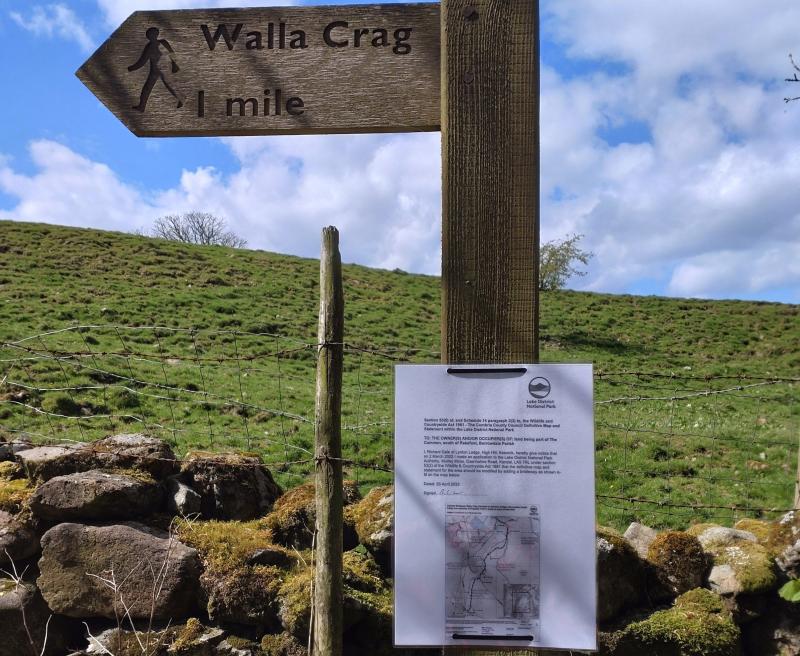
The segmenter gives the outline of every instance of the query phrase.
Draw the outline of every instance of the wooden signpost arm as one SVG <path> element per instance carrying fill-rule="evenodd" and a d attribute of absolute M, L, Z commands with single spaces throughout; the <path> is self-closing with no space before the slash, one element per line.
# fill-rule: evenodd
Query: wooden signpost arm
<path fill-rule="evenodd" d="M 538 360 L 538 218 L 539 200 L 538 155 L 539 146 L 538 51 L 538 3 L 534 0 L 441 0 L 442 91 L 441 102 L 443 192 L 442 227 L 442 274 L 443 294 L 442 347 L 444 363 L 486 362 L 491 363 L 528 362 Z"/>

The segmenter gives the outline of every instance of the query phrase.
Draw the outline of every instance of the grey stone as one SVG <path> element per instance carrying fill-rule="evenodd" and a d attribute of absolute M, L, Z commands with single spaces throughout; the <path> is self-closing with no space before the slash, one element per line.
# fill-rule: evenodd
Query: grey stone
<path fill-rule="evenodd" d="M 249 555 L 246 562 L 250 566 L 274 566 L 285 569 L 290 567 L 297 561 L 283 550 L 272 548 L 264 548 L 256 551 Z"/>
<path fill-rule="evenodd" d="M 786 601 L 776 595 L 767 597 L 770 603 L 769 607 L 762 613 L 760 618 L 743 626 L 743 633 L 744 643 L 747 649 L 746 653 L 755 656 L 797 656 L 800 652 L 800 604 Z"/>
<path fill-rule="evenodd" d="M 92 458 L 98 468 L 135 468 L 149 473 L 157 480 L 162 480 L 177 471 L 178 465 L 173 451 L 169 445 L 159 439 L 140 434 L 121 434 L 112 436 L 87 444 L 85 448 L 92 453 Z"/>
<path fill-rule="evenodd" d="M 640 523 L 634 522 L 629 525 L 623 536 L 642 559 L 646 559 L 649 547 L 657 535 L 656 530 Z"/>
<path fill-rule="evenodd" d="M 718 526 L 714 526 L 707 529 L 698 535 L 698 539 L 704 549 L 714 546 L 730 545 L 734 542 L 744 540 L 744 541 L 757 542 L 756 536 L 750 532 L 737 529 Z"/>
<path fill-rule="evenodd" d="M 0 461 L 14 461 L 17 453 L 33 448 L 33 444 L 29 441 L 25 440 L 14 440 L 12 441 L 0 441 Z"/>
<path fill-rule="evenodd" d="M 244 646 L 242 645 L 234 646 L 227 638 L 217 645 L 216 649 L 215 656 L 254 656 L 262 653 L 258 646 L 254 643 Z"/>
<path fill-rule="evenodd" d="M 280 630 L 281 624 L 278 616 L 279 604 L 277 596 L 282 582 L 282 575 L 273 569 L 245 567 L 226 572 L 207 571 L 200 579 L 208 599 L 207 609 L 210 620 L 215 623 L 255 627 L 262 633 Z"/>
<path fill-rule="evenodd" d="M 173 515 L 179 515 L 183 517 L 189 517 L 201 513 L 201 497 L 193 490 L 175 477 L 171 477 L 166 480 L 167 500 L 167 511 Z"/>
<path fill-rule="evenodd" d="M 718 594 L 725 596 L 752 595 L 764 594 L 775 588 L 778 582 L 773 557 L 765 547 L 753 541 L 733 538 L 730 543 L 709 542 L 709 553 L 715 562 L 708 577 L 709 587 Z"/>
<path fill-rule="evenodd" d="M 65 444 L 32 448 L 17 453 L 16 458 L 24 467 L 27 475 L 32 481 L 43 482 L 57 476 L 103 468 L 129 469 L 134 468 L 150 473 L 157 481 L 176 472 L 177 464 L 173 450 L 162 440 L 139 434 L 121 434 L 104 438 L 91 443 Z"/>
<path fill-rule="evenodd" d="M 620 534 L 601 526 L 597 531 L 596 542 L 598 598 L 597 617 L 598 622 L 605 622 L 614 618 L 624 609 L 635 605 L 641 599 L 644 587 L 645 578 L 643 565 L 633 547 Z"/>
<path fill-rule="evenodd" d="M 0 639 L 0 656 L 19 656 L 27 654 L 40 654 L 45 640 L 45 631 L 47 630 L 46 647 L 44 651 L 45 656 L 53 656 L 65 653 L 70 636 L 70 625 L 62 618 L 54 618 L 48 623 L 51 613 L 38 591 L 33 584 L 25 582 L 17 582 L 7 578 L 0 578 L 0 628 L 2 628 L 2 639 Z M 25 629 L 25 623 L 30 631 L 30 639 Z M 23 625 L 23 612 L 25 621 Z"/>
<path fill-rule="evenodd" d="M 780 555 L 776 560 L 777 566 L 791 578 L 800 578 L 800 539 L 795 542 L 784 549 Z"/>
<path fill-rule="evenodd" d="M 0 565 L 5 565 L 11 560 L 18 562 L 32 557 L 38 554 L 40 547 L 39 540 L 35 531 L 27 517 L 19 515 L 15 516 L 0 510 Z"/>
<path fill-rule="evenodd" d="M 82 445 L 76 444 L 62 444 L 64 445 L 42 446 L 24 450 L 17 453 L 16 458 L 22 465 L 26 474 L 31 481 L 44 482 L 54 477 L 78 471 L 84 471 L 92 468 L 90 460 L 81 451 Z"/>
<path fill-rule="evenodd" d="M 181 465 L 181 480 L 201 496 L 201 511 L 203 518 L 227 520 L 248 520 L 260 517 L 270 511 L 276 499 L 281 496 L 282 490 L 274 480 L 269 470 L 258 458 L 233 454 L 189 454 Z"/>
<path fill-rule="evenodd" d="M 733 568 L 728 564 L 713 566 L 708 578 L 709 586 L 715 593 L 722 595 L 732 595 L 741 592 L 741 585 Z"/>
<path fill-rule="evenodd" d="M 199 579 L 201 567 L 197 552 L 163 531 L 134 523 L 100 526 L 64 523 L 49 530 L 42 538 L 42 556 L 39 562 L 40 575 L 38 581 L 43 596 L 53 611 L 70 617 L 89 618 L 94 617 L 115 618 L 115 612 L 123 614 L 120 592 L 134 619 L 148 619 L 152 611 L 154 618 L 176 620 L 189 616 L 196 610 L 199 593 Z M 115 581 L 118 587 L 117 593 L 102 579 Z M 154 600 L 153 590 L 161 590 Z"/>
<path fill-rule="evenodd" d="M 132 519 L 157 512 L 160 508 L 163 495 L 161 488 L 153 481 L 121 474 L 93 470 L 54 477 L 38 487 L 30 499 L 31 510 L 38 518 L 54 521 Z"/>

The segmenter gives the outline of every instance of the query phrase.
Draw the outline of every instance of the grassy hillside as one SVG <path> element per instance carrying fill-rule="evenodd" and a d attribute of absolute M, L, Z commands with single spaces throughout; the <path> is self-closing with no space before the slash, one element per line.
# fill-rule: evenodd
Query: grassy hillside
<path fill-rule="evenodd" d="M 12 435 L 24 432 L 40 439 L 86 439 L 118 430 L 145 430 L 170 440 L 180 452 L 193 448 L 255 450 L 274 466 L 285 485 L 301 479 L 309 470 L 313 409 L 318 273 L 318 261 L 262 252 L 188 246 L 129 235 L 0 221 L 0 342 L 10 343 L 0 348 L 0 429 Z M 694 505 L 781 508 L 791 504 L 800 417 L 798 386 L 774 379 L 800 376 L 800 307 L 767 303 L 702 301 L 565 292 L 545 293 L 541 309 L 543 361 L 591 361 L 596 368 L 597 466 L 600 520 L 621 525 L 633 517 L 663 524 L 681 523 L 684 516 L 718 516 L 721 508 L 682 508 Z M 365 487 L 391 480 L 391 469 L 392 367 L 395 361 L 436 362 L 439 357 L 440 279 L 349 265 L 344 270 L 347 343 L 344 410 L 346 457 L 376 466 L 349 470 Z M 673 505 L 630 504 L 607 497 L 638 497 Z"/>

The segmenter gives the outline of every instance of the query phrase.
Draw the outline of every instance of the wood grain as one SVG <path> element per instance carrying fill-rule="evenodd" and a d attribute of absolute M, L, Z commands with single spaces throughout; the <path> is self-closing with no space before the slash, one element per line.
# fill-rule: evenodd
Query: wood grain
<path fill-rule="evenodd" d="M 534 0 L 442 0 L 442 158 L 443 179 L 442 250 L 443 302 L 442 342 L 443 360 L 448 363 L 494 363 L 529 362 L 538 360 L 538 246 L 539 180 L 538 3 Z"/>
<path fill-rule="evenodd" d="M 357 5 L 198 10 L 146 11 L 133 13 L 76 73 L 79 79 L 137 136 L 208 136 L 430 131 L 440 129 L 440 39 L 439 4 L 416 4 Z M 160 68 L 184 101 L 182 108 L 161 78 L 156 80 L 144 112 L 134 109 L 150 72 L 149 62 L 129 72 L 150 42 L 145 32 L 154 26 L 158 29 Z M 281 115 L 275 115 L 273 101 L 268 116 L 263 116 L 265 89 L 273 100 L 276 89 L 281 89 Z M 252 116 L 254 105 L 248 101 L 243 117 L 238 101 L 228 108 L 228 99 L 257 100 L 258 116 Z M 290 48 L 292 31 L 304 32 L 306 48 Z M 324 41 L 325 27 L 336 21 L 348 23 L 331 29 L 329 41 L 347 45 L 333 48 Z M 293 105 L 294 116 L 287 111 L 286 100 L 299 97 L 303 108 Z M 220 25 L 225 25 L 233 49 L 229 49 L 222 33 L 214 40 Z M 178 72 L 172 72 L 170 55 L 164 41 L 171 47 Z M 284 48 L 280 48 L 280 23 L 285 24 Z M 233 40 L 234 30 L 241 23 L 237 39 Z M 262 49 L 246 49 L 247 42 Z M 401 30 L 411 29 L 406 40 Z M 268 40 L 272 23 L 272 49 Z M 367 30 L 356 38 L 354 31 Z"/>
<path fill-rule="evenodd" d="M 343 483 L 341 445 L 341 413 L 344 324 L 344 304 L 338 230 L 328 226 L 322 232 L 322 251 L 320 261 L 320 300 L 315 425 L 315 500 L 317 531 L 314 583 L 313 653 L 322 656 L 342 656 L 343 609 L 343 570 L 342 559 L 343 537 Z"/>

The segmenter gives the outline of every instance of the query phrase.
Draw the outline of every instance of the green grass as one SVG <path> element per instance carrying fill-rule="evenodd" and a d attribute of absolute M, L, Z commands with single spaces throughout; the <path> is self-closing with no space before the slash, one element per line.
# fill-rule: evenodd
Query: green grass
<path fill-rule="evenodd" d="M 188 246 L 129 235 L 34 224 L 0 222 L 0 342 L 19 342 L 0 349 L 0 429 L 13 436 L 24 432 L 40 440 L 89 439 L 119 431 L 145 431 L 170 441 L 180 453 L 195 448 L 258 451 L 285 486 L 302 481 L 308 473 L 313 430 L 315 348 L 318 305 L 318 261 L 263 252 Z M 727 520 L 770 513 L 679 506 L 782 508 L 791 506 L 800 426 L 800 395 L 797 384 L 762 380 L 800 376 L 800 306 L 734 301 L 706 301 L 595 294 L 564 291 L 543 294 L 541 311 L 542 361 L 595 363 L 598 514 L 600 521 L 623 528 L 632 518 L 662 526 L 682 526 L 690 518 Z M 347 343 L 358 346 L 345 353 L 344 456 L 379 468 L 348 468 L 364 488 L 391 481 L 392 451 L 392 368 L 395 361 L 436 362 L 439 358 L 440 279 L 349 265 L 344 268 Z M 639 497 L 656 503 L 632 504 L 606 496 Z M 710 390 L 731 390 L 720 394 L 690 396 Z"/>

